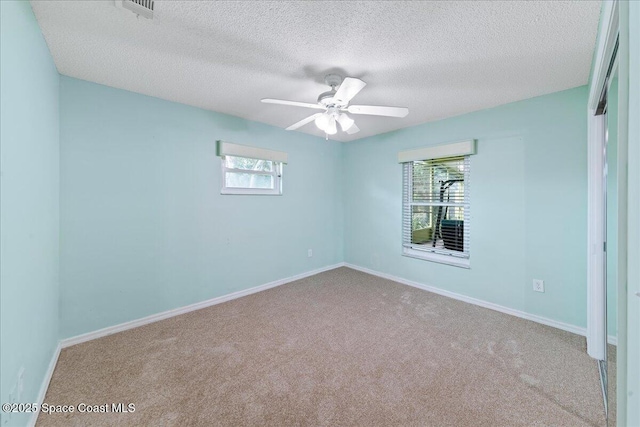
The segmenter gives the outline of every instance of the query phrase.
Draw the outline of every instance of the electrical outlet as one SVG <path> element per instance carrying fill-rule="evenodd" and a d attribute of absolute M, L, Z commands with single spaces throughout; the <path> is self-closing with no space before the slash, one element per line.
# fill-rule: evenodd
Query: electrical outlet
<path fill-rule="evenodd" d="M 533 279 L 533 290 L 537 292 L 544 292 L 544 281 L 539 279 Z"/>
<path fill-rule="evenodd" d="M 308 249 L 308 257 L 312 257 L 313 254 L 312 249 Z"/>

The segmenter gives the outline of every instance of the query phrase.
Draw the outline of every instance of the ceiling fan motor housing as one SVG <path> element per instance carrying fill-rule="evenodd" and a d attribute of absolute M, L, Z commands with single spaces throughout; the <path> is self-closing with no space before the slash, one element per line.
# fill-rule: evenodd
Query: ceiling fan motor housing
<path fill-rule="evenodd" d="M 326 84 L 331 87 L 331 90 L 320 94 L 318 98 L 317 102 L 325 107 L 333 107 L 333 106 L 341 108 L 347 105 L 343 103 L 339 105 L 334 98 L 336 93 L 336 88 L 340 86 L 344 79 L 340 75 L 334 74 L 327 74 L 324 79 Z"/>
<path fill-rule="evenodd" d="M 334 98 L 336 91 L 335 89 L 328 91 L 320 94 L 317 101 L 320 104 L 328 108 L 328 107 L 336 105 L 336 101 Z"/>

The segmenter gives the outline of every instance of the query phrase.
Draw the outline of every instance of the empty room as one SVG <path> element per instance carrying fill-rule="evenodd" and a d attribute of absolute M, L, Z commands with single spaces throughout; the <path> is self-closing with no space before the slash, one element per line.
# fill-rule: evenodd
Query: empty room
<path fill-rule="evenodd" d="M 0 158 L 1 249 L 0 254 L 0 426 L 640 426 L 640 1 L 356 1 L 4 0 L 0 2 Z"/>

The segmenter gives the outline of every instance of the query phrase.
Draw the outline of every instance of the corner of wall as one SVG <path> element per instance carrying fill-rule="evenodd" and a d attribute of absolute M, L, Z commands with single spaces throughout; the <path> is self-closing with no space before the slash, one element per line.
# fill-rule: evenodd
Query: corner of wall
<path fill-rule="evenodd" d="M 0 54 L 2 145 L 1 166 L 2 170 L 1 239 L 2 277 L 0 281 L 2 329 L 0 398 L 1 402 L 37 402 L 38 397 L 43 395 L 57 352 L 59 337 L 59 164 L 60 156 L 59 75 L 29 3 L 25 1 L 1 1 Z M 29 423 L 29 414 L 1 413 L 2 424 L 21 425 Z"/>

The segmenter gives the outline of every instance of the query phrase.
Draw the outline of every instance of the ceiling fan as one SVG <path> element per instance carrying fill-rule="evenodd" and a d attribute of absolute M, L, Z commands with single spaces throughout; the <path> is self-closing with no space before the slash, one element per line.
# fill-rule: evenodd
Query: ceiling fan
<path fill-rule="evenodd" d="M 346 113 L 372 115 L 403 118 L 409 113 L 408 108 L 404 107 L 361 105 L 349 105 L 350 101 L 363 89 L 366 83 L 358 78 L 348 77 L 344 78 L 335 74 L 325 75 L 325 83 L 332 89 L 319 95 L 317 104 L 267 98 L 260 100 L 264 103 L 287 105 L 321 110 L 325 110 L 312 115 L 290 126 L 285 130 L 295 130 L 315 120 L 316 126 L 328 135 L 336 134 L 338 130 L 337 124 L 347 135 L 357 133 L 360 129 L 356 126 L 354 120 Z"/>

